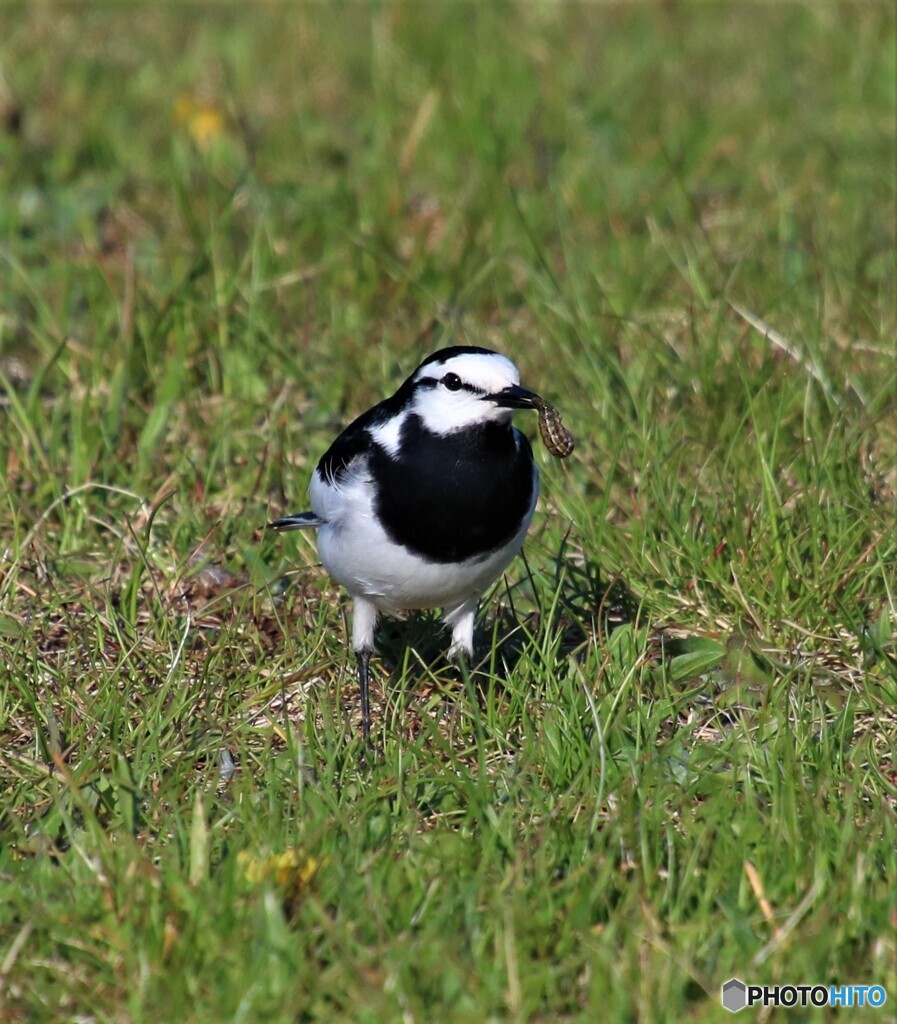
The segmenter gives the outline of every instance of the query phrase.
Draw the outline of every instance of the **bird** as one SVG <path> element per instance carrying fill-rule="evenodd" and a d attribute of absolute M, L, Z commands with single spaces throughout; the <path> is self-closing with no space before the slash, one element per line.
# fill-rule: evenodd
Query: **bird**
<path fill-rule="evenodd" d="M 321 564 L 352 598 L 352 639 L 360 687 L 362 741 L 367 744 L 371 731 L 370 664 L 379 615 L 398 615 L 407 610 L 442 608 L 444 622 L 451 630 L 450 659 L 472 658 L 475 614 L 482 594 L 499 578 L 522 547 L 533 518 L 541 480 L 528 438 L 511 423 L 515 410 L 543 409 L 541 396 L 521 386 L 518 369 L 508 357 L 484 347 L 457 345 L 440 349 L 425 359 L 392 395 L 360 415 L 340 433 L 317 463 L 309 487 L 311 510 L 280 518 L 268 524 L 275 532 L 314 528 Z"/>

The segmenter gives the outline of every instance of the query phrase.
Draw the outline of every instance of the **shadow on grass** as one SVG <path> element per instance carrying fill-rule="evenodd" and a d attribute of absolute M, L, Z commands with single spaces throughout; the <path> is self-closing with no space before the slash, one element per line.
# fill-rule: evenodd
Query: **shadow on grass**
<path fill-rule="evenodd" d="M 581 658 L 590 646 L 603 641 L 617 628 L 637 623 L 642 605 L 621 577 L 605 578 L 598 564 L 568 557 L 562 547 L 554 561 L 556 568 L 552 584 L 536 579 L 527 565 L 527 575 L 520 583 L 505 588 L 506 601 L 501 601 L 500 587 L 481 603 L 487 619 L 479 624 L 475 636 L 475 654 L 472 677 L 475 682 L 508 680 L 530 645 L 537 645 L 544 651 L 550 648 L 556 659 Z M 408 650 L 413 651 L 422 665 L 436 676 L 450 670 L 460 682 L 461 672 L 446 655 L 451 636 L 437 611 L 412 611 L 400 619 L 383 617 L 377 633 L 377 655 L 391 672 L 393 685 L 400 681 Z"/>

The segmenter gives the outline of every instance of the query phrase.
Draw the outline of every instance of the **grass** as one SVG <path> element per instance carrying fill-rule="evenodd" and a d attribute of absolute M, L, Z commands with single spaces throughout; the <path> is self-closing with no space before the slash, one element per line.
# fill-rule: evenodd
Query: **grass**
<path fill-rule="evenodd" d="M 0 13 L 0 655 L 0 1021 L 700 1021 L 720 1019 L 719 985 L 733 975 L 751 983 L 884 984 L 885 1009 L 851 1011 L 859 1019 L 896 1020 L 897 660 L 895 153 L 897 27 L 888 5 L 425 6 L 384 3 L 373 7 L 165 8 L 8 9 Z M 265 535 L 268 517 L 303 507 L 310 470 L 340 425 L 392 389 L 430 350 L 456 340 L 492 345 L 514 357 L 526 382 L 560 407 L 579 444 L 568 463 L 542 459 L 543 499 L 526 551 L 482 608 L 479 670 L 462 681 L 437 657 L 443 638 L 427 616 L 384 630 L 375 676 L 377 759 L 358 768 L 358 701 L 346 638 L 346 604 L 305 541 Z M 772 1011 L 762 1019 L 810 1020 L 810 1011 Z"/>

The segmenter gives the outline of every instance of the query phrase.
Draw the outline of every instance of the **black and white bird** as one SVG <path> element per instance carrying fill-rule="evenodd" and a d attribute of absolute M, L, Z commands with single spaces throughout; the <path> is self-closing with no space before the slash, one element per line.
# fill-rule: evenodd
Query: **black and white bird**
<path fill-rule="evenodd" d="M 452 635 L 449 656 L 472 656 L 474 620 L 480 596 L 497 580 L 521 548 L 534 514 L 539 488 L 539 474 L 528 439 L 510 423 L 515 409 L 540 408 L 540 396 L 520 386 L 519 371 L 507 357 L 485 348 L 453 346 L 434 353 L 422 363 L 394 394 L 358 417 L 335 440 L 316 466 L 310 485 L 311 511 L 281 518 L 269 525 L 277 530 L 316 528 L 319 556 L 326 570 L 353 598 L 353 645 L 357 658 L 362 707 L 362 734 L 366 740 L 370 733 L 369 668 L 378 616 L 414 609 L 442 608 Z"/>

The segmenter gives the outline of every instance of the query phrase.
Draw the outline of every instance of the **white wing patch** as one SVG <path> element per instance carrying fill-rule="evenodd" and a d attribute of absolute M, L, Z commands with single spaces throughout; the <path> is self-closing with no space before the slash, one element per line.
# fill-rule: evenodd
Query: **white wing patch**
<path fill-rule="evenodd" d="M 399 450 L 401 430 L 407 416 L 407 412 L 403 412 L 374 427 L 367 427 L 368 431 L 373 440 L 393 458 L 397 456 Z"/>

